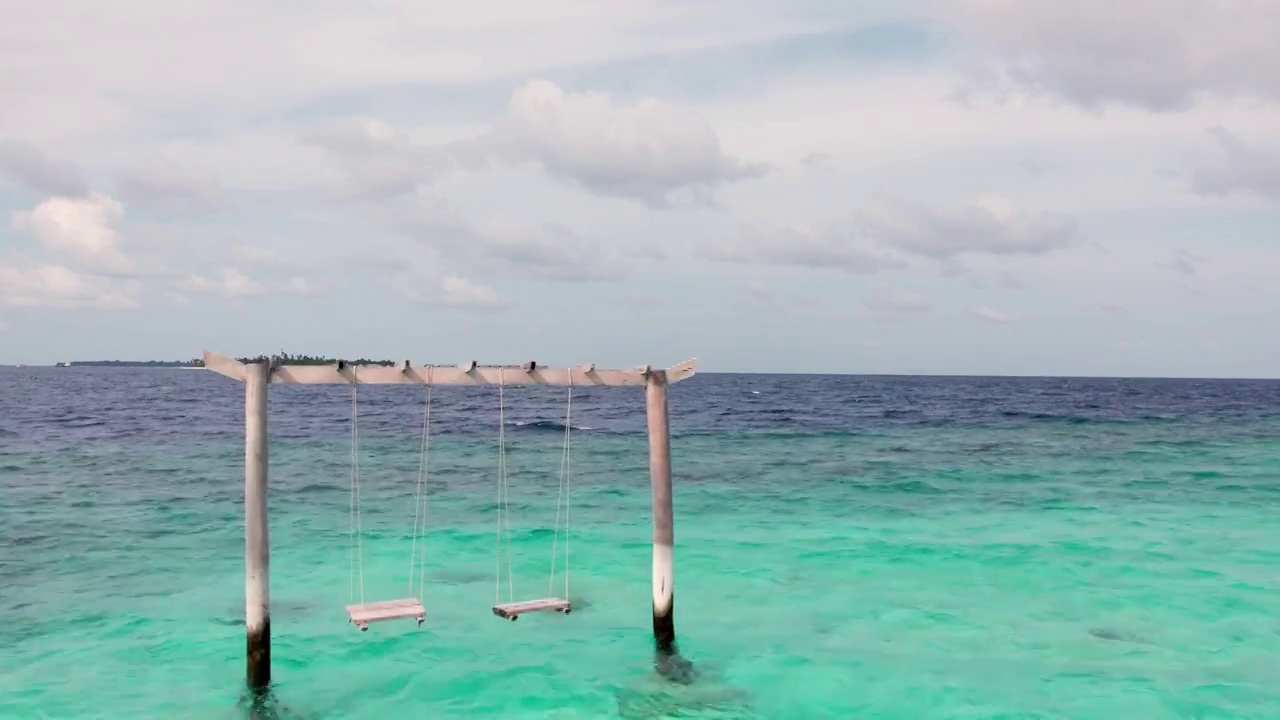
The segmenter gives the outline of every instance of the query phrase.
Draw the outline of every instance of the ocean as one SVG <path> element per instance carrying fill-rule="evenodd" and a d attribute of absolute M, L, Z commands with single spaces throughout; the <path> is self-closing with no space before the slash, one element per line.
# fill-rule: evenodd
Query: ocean
<path fill-rule="evenodd" d="M 571 614 L 544 613 L 509 622 L 492 614 L 497 578 L 508 573 L 498 565 L 498 396 L 495 388 L 435 389 L 426 497 L 424 625 L 405 619 L 355 629 L 344 614 L 354 586 L 350 550 L 351 390 L 334 386 L 271 386 L 269 488 L 274 691 L 256 711 L 244 697 L 243 387 L 205 370 L 74 368 L 0 369 L 0 718 L 471 718 L 1070 719 L 1277 718 L 1280 703 L 1280 381 L 825 376 L 700 374 L 670 389 L 675 523 L 675 620 L 680 651 L 697 673 L 688 685 L 655 675 L 650 606 L 650 501 L 642 389 L 578 388 L 573 401 L 569 544 Z M 359 406 L 363 580 L 368 600 L 404 598 L 409 582 L 423 404 L 421 387 L 362 387 Z M 509 388 L 504 392 L 515 599 L 541 597 L 564 582 L 550 567 L 565 416 L 564 388 Z"/>

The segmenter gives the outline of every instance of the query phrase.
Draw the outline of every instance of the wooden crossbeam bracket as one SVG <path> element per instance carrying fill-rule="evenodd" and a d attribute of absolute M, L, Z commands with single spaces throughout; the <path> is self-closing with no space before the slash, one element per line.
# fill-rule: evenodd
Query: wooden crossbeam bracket
<path fill-rule="evenodd" d="M 358 368 L 344 360 L 328 365 L 292 365 L 279 363 L 273 357 L 270 361 L 269 383 L 288 384 L 388 384 L 476 385 L 499 384 L 514 384 L 624 386 L 644 386 L 653 369 L 649 364 L 632 370 L 612 369 L 598 369 L 593 363 L 571 368 L 546 367 L 532 361 L 516 365 L 480 365 L 474 360 L 456 366 L 423 364 L 415 365 L 406 359 L 400 366 L 363 366 Z M 245 363 L 206 349 L 203 355 L 206 369 L 242 382 L 246 379 Z M 668 384 L 675 383 L 695 375 L 698 361 L 695 357 L 673 366 L 666 371 Z"/>

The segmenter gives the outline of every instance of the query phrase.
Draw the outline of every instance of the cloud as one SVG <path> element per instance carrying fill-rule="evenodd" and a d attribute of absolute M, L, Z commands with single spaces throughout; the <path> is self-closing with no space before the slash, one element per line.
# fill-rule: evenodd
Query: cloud
<path fill-rule="evenodd" d="M 42 131 L 52 135 L 148 129 L 160 118 L 175 117 L 185 126 L 207 128 L 284 116 L 289 110 L 323 108 L 326 102 L 360 103 L 377 93 L 403 98 L 424 87 L 458 88 L 466 103 L 476 86 L 585 66 L 601 67 L 674 53 L 693 55 L 792 37 L 886 12 L 855 10 L 781 8 L 758 2 L 729 14 L 716 4 L 671 2 L 609 3 L 588 8 L 567 0 L 452 3 L 391 0 L 374 3 L 319 3 L 300 8 L 261 3 L 235 8 L 210 0 L 190 0 L 179 9 L 158 0 L 136 0 L 125 15 L 89 7 L 71 23 L 59 9 L 35 3 L 0 27 L 0 66 L 12 71 L 13 80 L 0 86 L 1 132 L 11 125 L 46 126 Z M 454 108 L 438 106 L 432 110 L 446 114 Z M 72 58 L 67 48 L 81 49 Z"/>
<path fill-rule="evenodd" d="M 818 170 L 834 170 L 835 156 L 829 153 L 817 152 L 811 152 L 802 157 L 800 161 L 801 165 L 808 168 Z"/>
<path fill-rule="evenodd" d="M 451 266 L 484 273 L 503 273 L 517 278 L 571 282 L 620 280 L 629 274 L 636 259 L 640 259 L 645 250 L 619 247 L 582 235 L 560 223 L 544 223 L 531 229 L 491 221 L 482 223 L 465 220 L 445 203 L 419 197 L 411 206 L 393 206 L 383 214 L 383 221 L 403 232 L 408 237 L 433 249 L 442 261 Z M 651 254 L 645 253 L 643 259 L 654 259 Z"/>
<path fill-rule="evenodd" d="M 87 198 L 54 197 L 38 204 L 33 210 L 14 212 L 10 226 L 16 230 L 32 232 L 49 250 L 68 256 L 93 268 L 105 272 L 129 272 L 135 266 L 119 249 L 119 236 L 114 226 L 124 218 L 124 208 L 117 200 L 100 193 L 92 193 Z"/>
<path fill-rule="evenodd" d="M 29 190 L 45 195 L 80 196 L 87 194 L 88 189 L 77 168 L 71 163 L 53 159 L 29 143 L 13 140 L 0 141 L 0 176 L 7 176 Z"/>
<path fill-rule="evenodd" d="M 903 261 L 882 251 L 866 241 L 854 230 L 835 228 L 818 229 L 805 225 L 776 225 L 769 228 L 721 237 L 700 246 L 697 252 L 703 258 L 722 262 L 763 265 L 790 265 L 803 267 L 840 270 L 851 274 L 870 274 L 886 269 L 902 267 Z"/>
<path fill-rule="evenodd" d="M 455 150 L 464 158 L 494 157 L 510 163 L 534 162 L 558 180 L 603 196 L 637 199 L 652 207 L 665 207 L 678 202 L 709 205 L 715 187 L 764 175 L 766 167 L 726 155 L 715 131 L 704 118 L 653 97 L 621 105 L 603 92 L 572 93 L 547 80 L 532 80 L 516 90 L 510 100 L 507 117 L 491 132 Z"/>
<path fill-rule="evenodd" d="M 660 306 L 662 297 L 652 292 L 639 292 L 632 290 L 624 290 L 621 292 L 610 295 L 606 300 L 609 304 L 629 308 L 652 308 Z"/>
<path fill-rule="evenodd" d="M 304 296 L 315 296 L 324 292 L 325 288 L 306 278 L 301 276 L 291 276 L 280 286 L 283 293 Z"/>
<path fill-rule="evenodd" d="M 713 204 L 715 187 L 762 176 L 767 170 L 763 164 L 747 162 L 724 153 L 716 132 L 704 118 L 653 97 L 621 105 L 604 93 L 567 91 L 547 80 L 532 80 L 513 91 L 505 116 L 485 131 L 457 141 L 429 144 L 416 142 L 408 134 L 379 119 L 366 117 L 348 118 L 302 137 L 305 143 L 324 149 L 340 174 L 333 192 L 354 199 L 388 199 L 410 194 L 462 169 L 481 170 L 496 164 L 517 166 L 532 163 L 559 181 L 600 196 L 633 199 L 653 208 Z"/>
<path fill-rule="evenodd" d="M 343 119 L 323 129 L 304 135 L 303 142 L 324 149 L 343 175 L 333 189 L 336 194 L 356 199 L 386 199 L 414 192 L 419 186 L 431 184 L 453 165 L 449 157 L 439 149 L 417 144 L 404 132 L 381 120 L 365 117 Z"/>
<path fill-rule="evenodd" d="M 208 277 L 197 274 L 169 283 L 173 292 L 182 297 L 189 293 L 217 294 L 231 300 L 270 295 L 289 295 L 312 296 L 322 292 L 323 288 L 305 277 L 296 275 L 281 279 L 253 279 L 236 267 L 224 267 L 216 277 Z"/>
<path fill-rule="evenodd" d="M 1208 196 L 1223 196 L 1239 193 L 1251 193 L 1261 198 L 1280 200 L 1280 149 L 1258 149 L 1250 147 L 1234 134 L 1223 128 L 1213 128 L 1208 131 L 1210 142 L 1208 149 L 1198 153 L 1192 162 L 1189 174 L 1192 189 L 1197 193 Z"/>
<path fill-rule="evenodd" d="M 976 318 L 983 321 L 995 324 L 1012 324 L 1018 322 L 1019 317 L 991 307 L 979 305 L 969 309 L 970 314 Z"/>
<path fill-rule="evenodd" d="M 963 254 L 1020 255 L 1040 255 L 1069 246 L 1078 239 L 1076 221 L 1066 216 L 1050 213 L 1026 213 L 1001 196 L 987 196 L 971 206 L 958 208 L 937 208 L 914 202 L 888 201 L 875 210 L 862 213 L 860 220 L 862 232 L 886 246 L 911 254 L 945 261 Z"/>
<path fill-rule="evenodd" d="M 750 314 L 761 315 L 777 315 L 784 314 L 793 308 L 794 303 L 778 296 L 769 286 L 758 280 L 751 280 L 743 288 L 743 292 L 747 297 L 748 303 L 742 308 Z"/>
<path fill-rule="evenodd" d="M 119 191 L 122 197 L 132 203 L 182 210 L 201 212 L 218 209 L 225 201 L 224 190 L 218 179 L 211 171 L 182 164 L 168 157 L 159 157 L 141 166 L 130 168 L 123 172 L 118 182 Z"/>
<path fill-rule="evenodd" d="M 760 280 L 750 280 L 741 288 L 747 302 L 733 305 L 733 315 L 755 321 L 763 321 L 773 325 L 793 324 L 797 317 L 824 318 L 834 321 L 844 321 L 845 315 L 841 309 L 812 297 L 789 294 L 780 294 Z"/>
<path fill-rule="evenodd" d="M 252 280 L 241 271 L 235 268 L 228 267 L 223 269 L 221 274 L 216 280 L 197 275 L 192 276 L 182 283 L 183 289 L 193 292 L 212 293 L 220 294 L 229 299 L 239 298 L 267 294 L 267 289 L 263 284 Z"/>
<path fill-rule="evenodd" d="M 1280 95 L 1280 3 L 1264 0 L 1075 0 L 1071 2 L 1010 0 L 959 0 L 940 5 L 942 16 L 951 22 L 964 40 L 980 86 L 1003 88 L 1053 97 L 1088 109 L 1120 102 L 1156 111 L 1185 110 L 1202 97 L 1250 96 L 1276 100 Z"/>
<path fill-rule="evenodd" d="M 61 265 L 40 265 L 24 268 L 0 265 L 0 306 L 111 310 L 137 307 L 136 288 L 131 285 L 114 282 L 109 279 L 82 274 Z"/>
<path fill-rule="evenodd" d="M 403 299 L 420 304 L 475 311 L 489 311 L 510 307 L 510 302 L 499 296 L 493 288 L 456 275 L 448 275 L 442 278 L 431 278 L 422 274 L 409 272 L 399 274 L 392 278 L 390 285 L 391 291 Z"/>
<path fill-rule="evenodd" d="M 938 371 L 1096 370 L 1117 357 L 1084 352 L 1125 321 L 1150 343 L 1147 357 L 1125 357 L 1133 372 L 1204 363 L 1203 373 L 1258 367 L 1277 345 L 1255 330 L 1277 303 L 1271 224 L 1248 193 L 1275 200 L 1266 178 L 1211 137 L 1194 165 L 1179 153 L 1213 124 L 1231 128 L 1255 159 L 1275 153 L 1280 103 L 1258 89 L 1272 63 L 1252 63 L 1253 90 L 1229 87 L 1174 63 L 1165 69 L 1174 91 L 1162 100 L 1131 84 L 1154 51 L 1126 39 L 1147 32 L 1185 46 L 1178 10 L 1138 27 L 1130 4 L 1078 23 L 1034 23 L 1033 14 L 1083 18 L 1075 8 L 989 2 L 973 22 L 1029 22 L 1034 31 L 982 44 L 988 28 L 966 28 L 967 48 L 1008 96 L 954 103 L 958 54 L 928 14 L 948 3 L 742 3 L 609 3 L 587 9 L 566 1 L 429 6 L 410 3 L 221 6 L 201 0 L 170 7 L 140 0 L 131 15 L 86 7 L 73 24 L 39 3 L 1 27 L 0 59 L 14 81 L 0 83 L 0 135 L 73 161 L 80 184 L 43 182 L 38 196 L 22 178 L 58 175 L 6 169 L 0 183 L 10 204 L 0 216 L 0 263 L 25 278 L 5 302 L 59 294 L 31 289 L 35 267 L 64 267 L 86 283 L 77 303 L 119 292 L 142 305 L 65 341 L 86 348 L 124 326 L 152 324 L 177 334 L 187 309 L 223 334 L 243 331 L 235 306 L 268 308 L 275 321 L 315 340 L 309 302 L 273 302 L 272 295 L 312 292 L 339 278 L 351 291 L 325 307 L 332 323 L 356 323 L 394 343 L 394 315 L 356 317 L 373 302 L 481 308 L 510 307 L 509 321 L 556 334 L 538 310 L 571 295 L 595 335 L 566 338 L 623 359 L 654 345 L 640 332 L 614 332 L 624 292 L 658 304 L 649 314 L 679 316 L 693 301 L 705 319 L 664 329 L 671 344 L 700 343 L 705 357 L 745 357 L 730 351 L 749 346 L 755 368 L 787 370 L 825 356 L 827 370 Z M 128 212 L 99 215 L 117 253 L 134 263 L 127 273 L 110 270 L 82 246 L 39 239 L 32 209 L 54 197 L 92 202 L 86 184 Z M 969 310 L 982 302 L 1024 318 L 968 352 L 929 355 L 929 345 L 959 346 L 980 321 Z M 1198 322 L 1236 351 L 1214 360 L 1175 350 L 1179 334 L 1200 337 Z M 4 306 L 0 314 L 19 327 L 24 346 L 60 315 Z M 1039 36 L 1057 32 L 1121 37 L 1112 49 Z M 150 333 L 137 352 L 162 352 L 175 334 Z M 1100 322 L 1103 301 L 1130 308 L 1131 317 Z M 841 339 L 806 294 L 840 313 Z M 1211 261 L 1187 274 L 1176 246 Z M 139 274 L 148 257 L 164 262 L 168 275 Z M 865 13 L 911 17 L 868 28 Z M 884 350 L 856 359 L 866 338 L 884 340 Z M 660 267 L 640 250 L 659 248 L 676 261 Z M 14 208 L 25 210 L 22 234 L 6 232 Z M 1153 171 L 1185 158 L 1176 182 Z M 1242 39 L 1228 35 L 1191 40 L 1195 48 Z M 786 342 L 758 343 L 765 322 Z M 1188 99 L 1196 104 L 1185 112 L 1150 112 Z M 1097 65 L 1114 75 L 1090 88 Z M 1205 52 L 1200 63 L 1219 66 L 1224 56 Z M 1182 283 L 1200 285 L 1205 295 L 1187 296 Z M 978 198 L 987 189 L 1017 202 Z M 819 354 L 834 343 L 855 352 Z M 195 211 L 236 210 L 193 219 Z"/>
<path fill-rule="evenodd" d="M 1075 220 L 1058 214 L 1025 212 L 1001 197 L 989 196 L 970 206 L 954 208 L 937 207 L 894 199 L 884 200 L 878 208 L 862 211 L 852 225 L 817 229 L 804 225 L 778 225 L 763 231 L 749 231 L 738 237 L 722 237 L 707 243 L 698 250 L 703 258 L 726 262 L 760 264 L 780 264 L 814 268 L 836 269 L 860 275 L 905 267 L 910 257 L 937 260 L 955 272 L 959 256 L 970 254 L 1003 255 L 1042 255 L 1071 245 L 1079 238 Z"/>
<path fill-rule="evenodd" d="M 959 258 L 950 258 L 941 264 L 941 274 L 945 277 L 956 277 L 965 279 L 967 286 L 975 290 L 1021 290 L 1025 287 L 1022 281 L 1015 275 L 1008 271 L 1002 271 L 986 272 L 975 269 Z"/>
<path fill-rule="evenodd" d="M 866 303 L 873 316 L 882 319 L 897 320 L 912 314 L 927 312 L 931 307 L 931 300 L 926 294 L 916 291 L 905 291 L 895 290 L 883 285 L 877 285 L 868 295 Z"/>
<path fill-rule="evenodd" d="M 1169 260 L 1156 262 L 1159 266 L 1185 276 L 1192 276 L 1196 275 L 1201 265 L 1207 262 L 1207 258 L 1191 253 L 1182 248 L 1177 248 Z"/>
<path fill-rule="evenodd" d="M 750 299 L 756 302 L 767 304 L 774 302 L 776 298 L 772 290 L 762 282 L 757 280 L 753 280 L 748 283 L 744 290 Z"/>
<path fill-rule="evenodd" d="M 620 280 L 629 273 L 627 261 L 622 254 L 597 241 L 591 240 L 562 225 L 548 222 L 535 233 L 517 238 L 505 237 L 491 237 L 474 249 L 488 250 L 490 259 L 504 263 L 513 271 L 525 276 L 539 279 L 567 281 Z"/>

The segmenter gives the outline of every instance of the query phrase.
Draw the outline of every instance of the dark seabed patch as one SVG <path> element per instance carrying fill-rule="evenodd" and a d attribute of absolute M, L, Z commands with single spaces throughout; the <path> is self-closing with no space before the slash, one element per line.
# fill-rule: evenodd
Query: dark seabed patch
<path fill-rule="evenodd" d="M 1114 628 L 1101 627 L 1088 629 L 1089 634 L 1100 639 L 1117 642 L 1124 642 L 1147 645 L 1152 645 L 1153 643 L 1138 635 Z"/>
<path fill-rule="evenodd" d="M 318 611 L 315 604 L 298 601 L 271 601 L 269 609 L 270 616 L 277 618 L 302 616 Z M 218 625 L 232 627 L 244 627 L 244 606 L 239 606 L 229 610 L 223 615 L 215 617 L 211 620 Z"/>

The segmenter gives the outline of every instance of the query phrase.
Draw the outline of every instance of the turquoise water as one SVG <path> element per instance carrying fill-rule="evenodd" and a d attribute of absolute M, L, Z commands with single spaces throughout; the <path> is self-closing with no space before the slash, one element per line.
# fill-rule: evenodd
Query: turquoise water
<path fill-rule="evenodd" d="M 673 685 L 655 677 L 650 622 L 650 514 L 641 395 L 631 391 L 594 391 L 577 401 L 571 529 L 571 615 L 531 615 L 513 623 L 494 617 L 497 401 L 482 392 L 438 396 L 431 456 L 425 624 L 383 622 L 362 633 L 348 624 L 349 399 L 340 388 L 272 388 L 271 486 L 273 713 L 298 718 L 1225 718 L 1280 718 L 1280 522 L 1279 383 L 700 376 L 672 389 L 677 629 L 681 651 L 700 673 L 693 685 Z M 0 718 L 230 718 L 244 716 L 242 389 L 209 373 L 178 370 L 0 370 Z M 405 389 L 371 390 L 361 408 L 365 585 L 370 601 L 407 594 L 420 397 Z M 542 597 L 547 591 L 563 407 L 557 394 L 509 395 L 516 597 Z"/>

